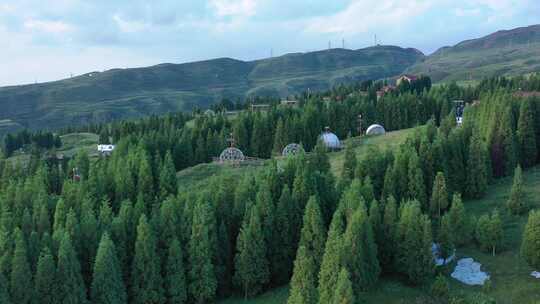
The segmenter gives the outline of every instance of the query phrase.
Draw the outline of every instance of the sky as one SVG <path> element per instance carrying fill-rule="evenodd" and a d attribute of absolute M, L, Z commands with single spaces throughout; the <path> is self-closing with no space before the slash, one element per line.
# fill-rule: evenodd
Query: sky
<path fill-rule="evenodd" d="M 341 47 L 344 40 L 346 48 L 355 49 L 371 46 L 375 43 L 375 34 L 380 44 L 417 48 L 427 55 L 442 46 L 453 45 L 464 40 L 480 37 L 502 29 L 508 29 L 540 23 L 540 0 L 288 0 L 46 0 L 0 0 L 0 86 L 52 81 L 89 72 L 109 69 L 148 66 L 167 62 L 178 63 L 224 57 L 246 60 L 260 59 L 295 52 L 304 52 L 328 48 L 329 41 L 333 47 Z"/>

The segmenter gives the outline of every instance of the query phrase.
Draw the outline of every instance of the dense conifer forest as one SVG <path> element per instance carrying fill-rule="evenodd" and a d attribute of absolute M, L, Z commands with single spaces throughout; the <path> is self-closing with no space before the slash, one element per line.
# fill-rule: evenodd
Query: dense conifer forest
<path fill-rule="evenodd" d="M 68 129 L 59 132 L 88 131 L 100 134 L 100 143 L 115 142 L 116 148 L 110 157 L 93 158 L 83 152 L 68 160 L 52 157 L 57 134 L 39 133 L 6 137 L 0 167 L 0 302 L 13 304 L 46 303 L 207 303 L 237 294 L 247 298 L 290 282 L 289 303 L 355 303 L 384 276 L 399 275 L 410 284 L 420 286 L 435 279 L 444 292 L 445 278 L 436 277 L 431 248 L 434 242 L 439 243 L 443 257 L 451 256 L 454 249 L 473 242 L 490 254 L 498 254 L 503 229 L 498 210 L 476 219 L 465 213 L 462 198 L 482 198 L 491 182 L 503 176 L 515 176 L 511 196 L 506 207 L 511 213 L 522 214 L 530 211 L 522 197 L 522 171 L 540 163 L 540 99 L 516 97 L 515 91 L 540 89 L 540 76 L 489 79 L 472 88 L 447 85 L 432 87 L 427 78 L 417 85 L 401 87 L 377 100 L 376 92 L 383 83 L 370 83 L 337 87 L 325 93 L 306 93 L 297 97 L 300 106 L 291 109 L 261 98 L 257 101 L 274 103 L 268 112 L 243 111 L 230 120 L 223 114 L 182 113 Z M 246 174 L 243 178 L 213 177 L 202 191 L 178 191 L 176 171 L 209 161 L 226 147 L 231 133 L 237 147 L 250 156 L 269 159 L 290 142 L 301 143 L 307 152 L 288 158 L 273 158 L 258 174 Z M 316 139 L 327 125 L 341 138 L 359 135 L 357 115 L 362 114 L 364 126 L 380 122 L 388 131 L 418 126 L 414 134 L 395 150 L 372 150 L 359 159 L 347 145 L 342 174 L 335 177 L 330 170 L 329 151 Z M 532 211 L 524 235 L 522 253 L 530 265 L 539 267 L 538 231 L 540 216 Z M 17 163 L 6 157 L 24 145 L 32 145 L 33 153 L 28 163 Z M 467 104 L 463 126 L 456 126 L 453 100 L 464 100 Z"/>

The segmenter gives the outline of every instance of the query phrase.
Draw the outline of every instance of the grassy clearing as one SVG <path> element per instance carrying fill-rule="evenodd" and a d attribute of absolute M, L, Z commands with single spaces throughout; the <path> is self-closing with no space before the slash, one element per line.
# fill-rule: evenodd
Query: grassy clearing
<path fill-rule="evenodd" d="M 389 132 L 381 136 L 371 136 L 357 137 L 348 140 L 354 142 L 356 155 L 358 159 L 361 159 L 369 149 L 371 147 L 376 147 L 384 151 L 386 149 L 392 149 L 396 148 L 405 141 L 408 137 L 414 133 L 415 128 L 410 128 L 397 131 Z M 333 174 L 338 178 L 341 174 L 345 153 L 342 149 L 342 151 L 329 154 L 330 162 Z M 344 144 L 348 144 L 346 140 Z"/>
<path fill-rule="evenodd" d="M 208 163 L 204 164 L 200 164 L 183 170 L 177 173 L 179 190 L 190 191 L 201 189 L 208 185 L 208 179 L 215 177 L 232 176 L 240 178 L 247 174 L 255 173 L 265 167 L 263 166 L 252 166 L 248 165 L 235 167 L 236 166 L 225 165 L 221 165 L 213 163 Z"/>
<path fill-rule="evenodd" d="M 62 147 L 57 152 L 62 153 L 67 157 L 71 157 L 80 151 L 84 150 L 90 155 L 97 154 L 97 146 L 99 138 L 98 134 L 90 133 L 74 133 L 61 136 L 62 143 Z"/>

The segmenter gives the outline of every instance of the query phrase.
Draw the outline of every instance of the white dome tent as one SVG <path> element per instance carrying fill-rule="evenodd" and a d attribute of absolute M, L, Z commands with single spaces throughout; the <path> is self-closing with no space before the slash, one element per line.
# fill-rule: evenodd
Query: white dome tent
<path fill-rule="evenodd" d="M 329 128 L 326 128 L 325 132 L 324 132 L 320 135 L 320 139 L 327 148 L 333 150 L 341 149 L 341 143 L 339 139 L 334 133 L 330 132 Z"/>
<path fill-rule="evenodd" d="M 386 132 L 383 126 L 382 126 L 378 124 L 374 124 L 370 126 L 369 126 L 367 130 L 366 131 L 366 135 L 384 135 Z"/>

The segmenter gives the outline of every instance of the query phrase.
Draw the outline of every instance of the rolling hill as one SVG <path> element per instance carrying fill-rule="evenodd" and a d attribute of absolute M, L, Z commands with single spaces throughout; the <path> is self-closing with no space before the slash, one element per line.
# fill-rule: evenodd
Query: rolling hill
<path fill-rule="evenodd" d="M 56 128 L 93 121 L 105 121 L 171 111 L 189 110 L 195 107 L 205 107 L 225 97 L 234 99 L 254 95 L 286 96 L 308 90 L 323 90 L 337 84 L 369 79 L 374 79 L 395 76 L 425 56 L 417 50 L 390 46 L 377 46 L 358 50 L 336 49 L 306 53 L 289 54 L 278 57 L 248 62 L 225 58 L 182 64 L 163 64 L 145 68 L 123 69 L 115 69 L 103 72 L 94 72 L 68 79 L 46 83 L 0 88 L 0 133 L 20 128 Z"/>
<path fill-rule="evenodd" d="M 520 75 L 540 71 L 540 24 L 532 26 L 500 31 L 478 39 L 464 41 L 454 46 L 441 48 L 431 55 L 424 58 L 418 63 L 407 69 L 407 73 L 418 74 L 427 74 L 436 82 L 479 80 L 486 77 L 508 75 Z"/>

